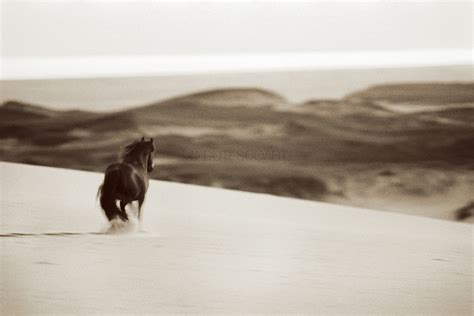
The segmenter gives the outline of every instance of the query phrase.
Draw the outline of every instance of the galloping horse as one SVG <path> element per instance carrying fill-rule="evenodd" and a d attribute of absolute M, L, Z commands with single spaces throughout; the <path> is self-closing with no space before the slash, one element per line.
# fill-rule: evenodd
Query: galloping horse
<path fill-rule="evenodd" d="M 128 216 L 124 207 L 133 201 L 138 201 L 139 206 L 138 213 L 139 220 L 141 216 L 141 208 L 148 188 L 149 174 L 154 169 L 153 158 L 155 148 L 153 138 L 147 141 L 143 136 L 140 141 L 135 141 L 125 147 L 119 158 L 119 162 L 109 165 L 106 170 L 103 183 L 99 188 L 100 204 L 110 222 L 117 217 L 124 221 L 128 221 Z M 120 208 L 116 207 L 119 200 Z"/>

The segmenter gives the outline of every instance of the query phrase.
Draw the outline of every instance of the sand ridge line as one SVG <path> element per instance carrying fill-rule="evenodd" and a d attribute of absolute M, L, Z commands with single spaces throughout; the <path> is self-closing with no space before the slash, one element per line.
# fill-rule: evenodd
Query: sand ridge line
<path fill-rule="evenodd" d="M 31 237 L 50 236 L 70 236 L 91 235 L 107 235 L 107 233 L 105 232 L 47 232 L 45 233 L 12 233 L 0 234 L 1 239 L 2 238 L 15 237 Z"/>

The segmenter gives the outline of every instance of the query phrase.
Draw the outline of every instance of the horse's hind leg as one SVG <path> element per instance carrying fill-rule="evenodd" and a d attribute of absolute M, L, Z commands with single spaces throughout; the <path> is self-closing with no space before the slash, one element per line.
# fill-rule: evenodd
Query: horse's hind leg
<path fill-rule="evenodd" d="M 100 204 L 108 220 L 111 221 L 118 216 L 120 211 L 117 206 L 116 203 L 115 199 L 111 198 L 110 197 L 105 195 L 101 195 L 100 200 Z"/>
<path fill-rule="evenodd" d="M 120 218 L 124 221 L 128 221 L 128 215 L 127 215 L 125 207 L 128 203 L 128 202 L 121 200 L 120 201 L 120 208 L 121 212 L 122 213 L 118 214 Z"/>

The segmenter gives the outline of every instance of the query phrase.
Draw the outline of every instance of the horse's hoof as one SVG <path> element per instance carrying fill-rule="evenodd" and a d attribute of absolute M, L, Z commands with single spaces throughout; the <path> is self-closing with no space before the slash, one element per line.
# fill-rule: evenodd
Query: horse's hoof
<path fill-rule="evenodd" d="M 128 217 L 118 216 L 115 218 L 119 219 L 124 222 L 128 222 L 129 218 L 128 220 Z"/>

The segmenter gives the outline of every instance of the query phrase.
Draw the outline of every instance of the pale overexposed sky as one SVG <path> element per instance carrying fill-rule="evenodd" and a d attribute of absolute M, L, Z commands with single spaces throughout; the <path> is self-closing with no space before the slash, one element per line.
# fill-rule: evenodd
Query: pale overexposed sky
<path fill-rule="evenodd" d="M 470 49 L 472 45 L 472 2 L 408 1 L 395 2 L 380 1 L 358 2 L 351 1 L 290 3 L 256 1 L 227 3 L 211 2 L 112 1 L 87 1 L 3 0 L 1 21 L 2 31 L 2 57 L 104 56 L 178 54 L 217 54 L 333 51 Z"/>

